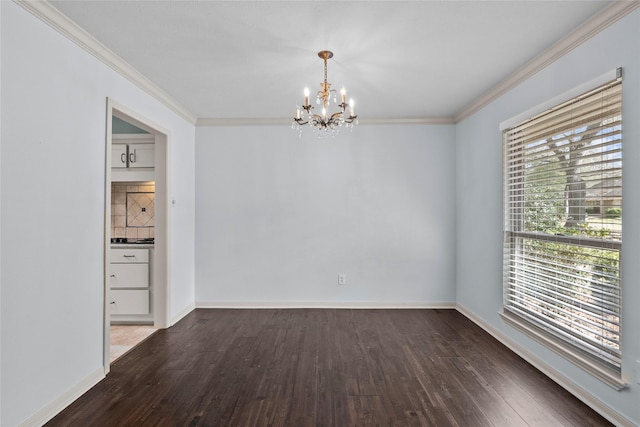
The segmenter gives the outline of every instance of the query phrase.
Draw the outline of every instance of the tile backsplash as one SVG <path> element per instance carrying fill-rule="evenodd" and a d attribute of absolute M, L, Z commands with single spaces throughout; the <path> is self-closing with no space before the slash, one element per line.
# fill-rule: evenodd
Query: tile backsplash
<path fill-rule="evenodd" d="M 140 239 L 154 237 L 154 212 L 155 187 L 154 183 L 137 183 L 112 182 L 112 190 L 111 205 L 111 238 L 117 238 Z"/>

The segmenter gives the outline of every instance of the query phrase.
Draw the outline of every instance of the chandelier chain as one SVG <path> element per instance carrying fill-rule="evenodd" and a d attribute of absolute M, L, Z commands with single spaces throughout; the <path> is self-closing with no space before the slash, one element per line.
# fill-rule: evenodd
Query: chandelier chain
<path fill-rule="evenodd" d="M 327 60 L 325 57 L 324 62 L 324 80 L 325 86 L 327 83 Z"/>

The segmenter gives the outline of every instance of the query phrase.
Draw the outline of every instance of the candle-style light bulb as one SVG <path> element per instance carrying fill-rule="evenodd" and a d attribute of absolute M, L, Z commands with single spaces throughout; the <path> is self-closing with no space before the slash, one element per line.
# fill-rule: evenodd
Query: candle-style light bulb
<path fill-rule="evenodd" d="M 350 116 L 353 117 L 355 116 L 354 109 L 354 100 L 351 98 L 349 101 L 350 112 Z"/>
<path fill-rule="evenodd" d="M 309 88 L 307 87 L 304 88 L 305 104 L 303 105 L 308 106 L 309 106 Z"/>
<path fill-rule="evenodd" d="M 301 115 L 300 108 L 297 108 L 296 115 L 296 119 L 300 119 L 301 117 Z"/>
<path fill-rule="evenodd" d="M 326 108 L 324 107 L 323 106 L 322 113 L 323 118 L 327 119 L 326 118 Z"/>
<path fill-rule="evenodd" d="M 342 87 L 340 92 L 341 94 L 341 103 L 344 104 L 345 104 L 346 100 L 346 91 L 344 87 Z"/>

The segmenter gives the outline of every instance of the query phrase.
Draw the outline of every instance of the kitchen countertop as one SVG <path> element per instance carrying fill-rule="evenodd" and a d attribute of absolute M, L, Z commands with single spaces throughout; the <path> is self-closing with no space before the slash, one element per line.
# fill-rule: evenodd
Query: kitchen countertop
<path fill-rule="evenodd" d="M 151 243 L 140 244 L 136 243 L 113 243 L 115 244 L 111 244 L 111 249 L 153 249 L 155 244 Z"/>

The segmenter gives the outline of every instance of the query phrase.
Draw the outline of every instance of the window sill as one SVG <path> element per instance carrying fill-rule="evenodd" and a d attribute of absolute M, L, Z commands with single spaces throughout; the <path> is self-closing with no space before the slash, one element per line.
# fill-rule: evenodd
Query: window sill
<path fill-rule="evenodd" d="M 611 387 L 618 391 L 628 387 L 628 384 L 621 378 L 620 374 L 611 371 L 601 366 L 579 353 L 571 347 L 557 340 L 553 339 L 512 314 L 505 312 L 499 312 L 500 316 L 505 322 L 549 349 L 562 356 Z"/>

